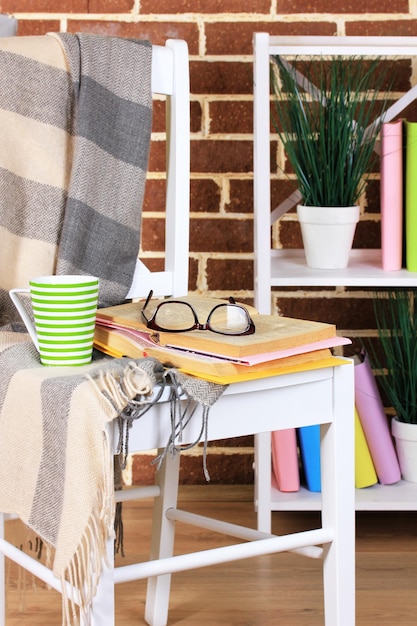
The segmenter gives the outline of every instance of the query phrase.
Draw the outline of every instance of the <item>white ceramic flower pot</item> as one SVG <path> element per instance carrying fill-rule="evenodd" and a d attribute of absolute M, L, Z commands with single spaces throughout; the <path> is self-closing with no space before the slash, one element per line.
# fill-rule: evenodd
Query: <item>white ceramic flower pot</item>
<path fill-rule="evenodd" d="M 307 265 L 315 269 L 342 269 L 347 267 L 356 227 L 359 220 L 360 211 L 358 206 L 346 207 L 314 207 L 297 205 L 297 213 L 301 229 Z"/>
<path fill-rule="evenodd" d="M 403 479 L 407 481 L 417 483 L 417 424 L 401 423 L 396 417 L 392 419 L 391 427 L 392 434 L 395 440 L 397 454 Z"/>

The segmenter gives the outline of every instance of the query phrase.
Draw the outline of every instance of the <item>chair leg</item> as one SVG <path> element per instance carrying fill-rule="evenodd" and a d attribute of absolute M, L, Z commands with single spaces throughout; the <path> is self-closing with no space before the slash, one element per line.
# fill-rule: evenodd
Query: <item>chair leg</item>
<path fill-rule="evenodd" d="M 5 567 L 5 559 L 4 554 L 0 551 L 0 626 L 5 626 L 6 620 L 6 590 Z M 0 538 L 4 540 L 4 524 L 5 522 L 3 513 L 0 513 Z"/>
<path fill-rule="evenodd" d="M 150 556 L 151 560 L 169 557 L 173 555 L 175 528 L 175 521 L 168 520 L 164 513 L 168 508 L 177 506 L 180 459 L 180 453 L 175 456 L 168 454 L 161 469 L 157 474 L 157 481 L 161 490 L 160 496 L 155 499 L 154 505 L 152 527 L 151 552 Z M 171 574 L 148 578 L 145 613 L 145 621 L 152 626 L 167 626 L 168 613 L 170 592 Z"/>
<path fill-rule="evenodd" d="M 323 526 L 334 530 L 334 540 L 323 547 L 324 562 L 323 566 L 324 582 L 325 622 L 326 626 L 353 626 L 355 622 L 355 503 L 354 480 L 354 453 L 353 380 L 353 366 L 344 365 L 335 368 L 334 379 L 334 419 L 332 424 L 322 426 L 321 445 L 322 477 L 322 522 Z"/>
<path fill-rule="evenodd" d="M 257 512 L 257 529 L 262 532 L 271 533 L 272 518 L 271 515 L 271 433 L 266 432 L 255 435 L 255 501 Z"/>
<path fill-rule="evenodd" d="M 110 537 L 106 544 L 107 558 L 109 566 L 104 565 L 97 590 L 92 602 L 90 626 L 115 626 L 115 594 L 114 571 L 114 538 Z M 84 626 L 82 619 L 80 626 Z"/>

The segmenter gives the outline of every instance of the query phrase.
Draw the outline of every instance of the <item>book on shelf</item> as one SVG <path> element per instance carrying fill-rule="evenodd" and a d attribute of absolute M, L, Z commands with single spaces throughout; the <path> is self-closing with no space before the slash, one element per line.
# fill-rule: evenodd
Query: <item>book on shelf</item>
<path fill-rule="evenodd" d="M 148 332 L 155 343 L 162 346 L 180 348 L 239 358 L 280 350 L 295 348 L 321 340 L 334 338 L 336 334 L 336 329 L 334 325 L 320 322 L 297 319 L 275 315 L 260 315 L 254 307 L 244 305 L 255 324 L 255 333 L 243 336 L 235 335 L 224 335 L 207 330 L 201 331 L 173 332 L 166 331 L 160 332 L 148 329 L 141 313 L 143 303 L 134 302 L 101 309 L 97 313 L 97 323 L 103 325 L 107 322 L 111 322 L 114 327 L 118 326 Z M 180 299 L 193 305 L 201 321 L 205 321 L 215 305 L 228 303 L 224 300 L 201 297 L 192 295 Z M 159 301 L 151 301 L 155 308 Z"/>
<path fill-rule="evenodd" d="M 381 245 L 382 269 L 394 271 L 401 269 L 403 260 L 403 189 L 404 185 L 403 178 L 403 121 L 400 119 L 395 121 L 383 123 L 381 128 L 380 177 Z"/>
<path fill-rule="evenodd" d="M 391 435 L 388 422 L 382 401 L 367 354 L 363 352 L 356 360 L 354 370 L 355 402 L 358 414 L 374 464 L 378 479 L 381 484 L 392 484 L 398 482 L 401 478 L 401 473 L 395 447 Z"/>
<path fill-rule="evenodd" d="M 320 454 L 320 425 L 311 425 L 297 428 L 301 461 L 303 473 L 307 489 L 313 492 L 321 492 Z"/>
<path fill-rule="evenodd" d="M 417 178 L 416 174 L 417 170 L 417 122 L 407 122 L 405 123 L 406 131 L 406 155 L 405 178 L 405 237 L 406 267 L 408 271 L 417 272 Z"/>
<path fill-rule="evenodd" d="M 373 461 L 360 419 L 356 407 L 355 410 L 355 487 L 359 489 L 371 486 L 377 483 L 378 479 Z"/>
<path fill-rule="evenodd" d="M 296 430 L 294 427 L 273 432 L 271 436 L 272 470 L 276 485 L 279 490 L 283 492 L 294 492 L 299 490 L 300 486 L 299 463 Z"/>

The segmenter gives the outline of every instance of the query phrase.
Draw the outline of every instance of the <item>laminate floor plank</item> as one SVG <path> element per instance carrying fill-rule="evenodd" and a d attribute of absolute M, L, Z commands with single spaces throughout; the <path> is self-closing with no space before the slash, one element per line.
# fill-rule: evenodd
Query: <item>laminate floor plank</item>
<path fill-rule="evenodd" d="M 291 553 L 282 553 L 179 573 L 173 576 L 169 620 L 169 626 L 283 626 L 323 626 L 322 563 Z M 357 626 L 417 626 L 417 512 L 359 512 L 357 516 L 357 598 Z M 61 626 L 61 600 L 59 594 L 32 583 L 32 577 L 27 574 L 25 581 L 24 606 L 19 606 L 17 568 L 9 565 L 8 572 L 6 626 Z M 213 487 L 209 490 L 192 488 L 182 490 L 182 506 L 188 510 L 255 527 L 256 519 L 251 498 L 245 498 L 235 490 L 240 500 L 227 502 L 224 495 L 233 498 L 233 488 L 228 491 Z M 151 524 L 151 502 L 124 504 L 125 544 L 126 557 L 117 561 L 126 564 L 148 556 Z M 146 581 L 118 585 L 116 589 L 116 626 L 144 626 L 144 604 Z M 196 550 L 232 543 L 233 539 L 178 523 L 177 527 L 176 552 Z M 317 527 L 319 520 L 318 512 L 287 512 L 273 514 L 273 531 L 278 534 Z M 17 522 L 8 522 L 7 534 L 12 537 L 18 532 Z"/>

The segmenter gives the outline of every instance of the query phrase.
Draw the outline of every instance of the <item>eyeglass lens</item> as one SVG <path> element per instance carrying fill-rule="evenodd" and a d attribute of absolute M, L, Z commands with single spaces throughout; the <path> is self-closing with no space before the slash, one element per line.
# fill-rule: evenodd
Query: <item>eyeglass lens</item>
<path fill-rule="evenodd" d="M 215 332 L 226 334 L 237 334 L 246 331 L 250 323 L 247 313 L 243 308 L 238 305 L 221 304 L 215 307 L 211 312 L 207 321 L 210 329 Z M 176 331 L 185 331 L 194 327 L 197 322 L 196 314 L 189 304 L 176 301 L 178 302 L 165 302 L 160 305 L 155 315 L 154 322 L 162 329 Z"/>

